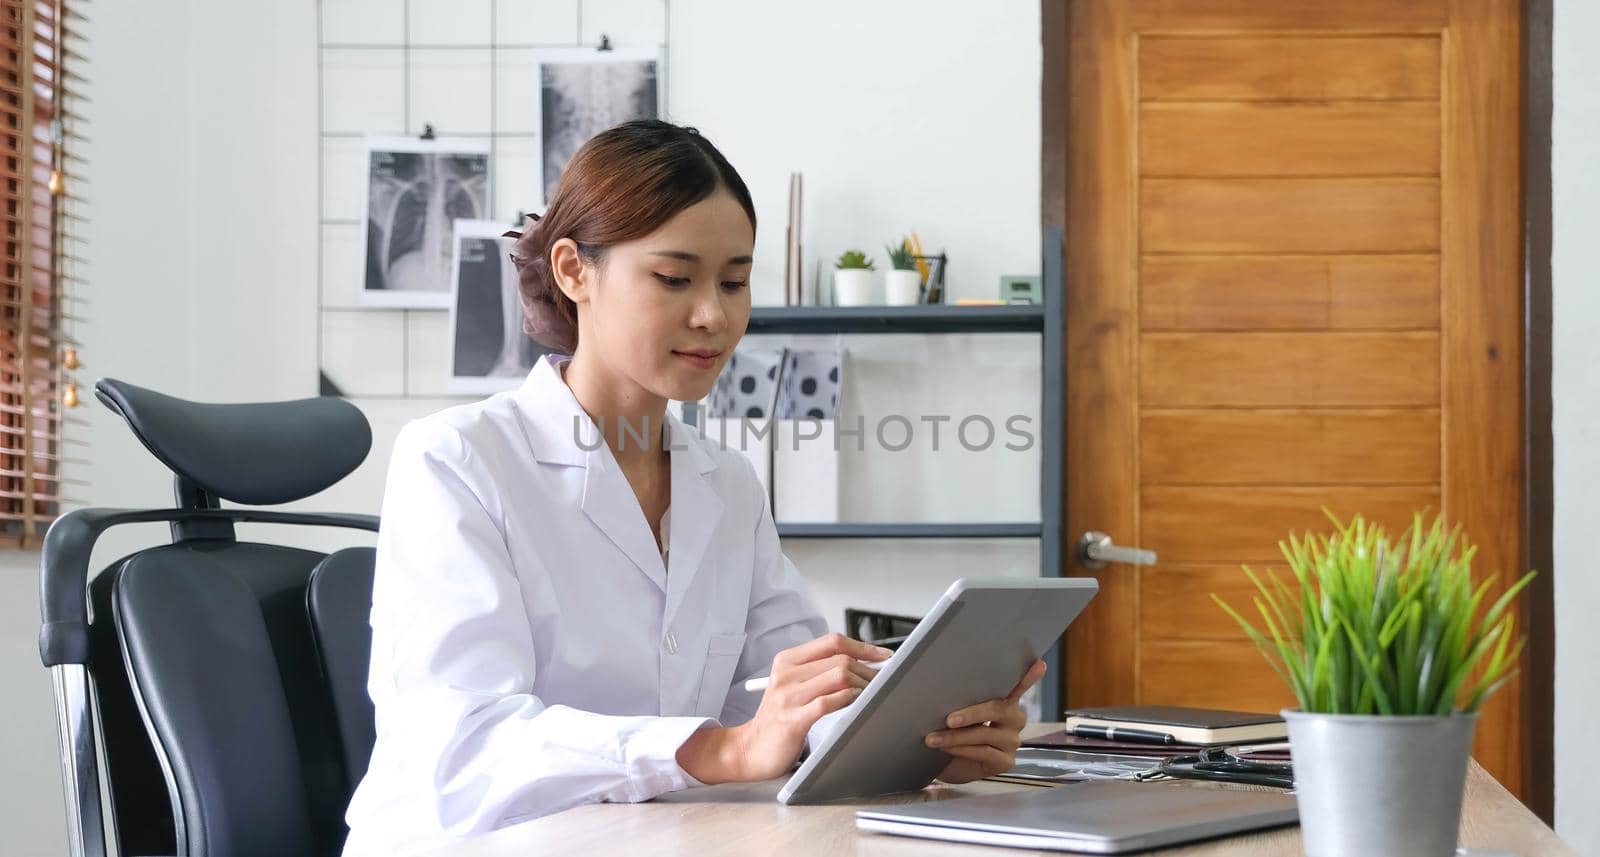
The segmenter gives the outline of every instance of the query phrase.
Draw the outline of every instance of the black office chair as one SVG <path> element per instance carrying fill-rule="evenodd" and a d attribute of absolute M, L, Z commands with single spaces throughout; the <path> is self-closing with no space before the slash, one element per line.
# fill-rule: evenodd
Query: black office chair
<path fill-rule="evenodd" d="M 234 524 L 248 522 L 377 530 L 376 516 L 221 508 L 221 501 L 258 506 L 286 503 L 315 494 L 354 471 L 371 449 L 371 428 L 354 405 L 332 398 L 256 404 L 199 404 L 108 379 L 96 383 L 97 397 L 124 418 L 146 447 L 175 472 L 176 509 L 84 509 L 61 516 L 48 531 L 42 555 L 40 651 L 54 678 L 72 855 L 105 855 L 110 841 L 122 855 L 335 855 L 344 842 L 343 810 L 368 761 L 374 734 L 371 704 L 365 693 L 373 551 L 363 546 L 326 554 L 287 546 L 237 541 Z M 121 557 L 91 579 L 87 571 L 94 542 L 109 527 L 139 522 L 169 522 L 173 541 Z M 102 818 L 101 773 L 106 776 L 111 817 Z"/>

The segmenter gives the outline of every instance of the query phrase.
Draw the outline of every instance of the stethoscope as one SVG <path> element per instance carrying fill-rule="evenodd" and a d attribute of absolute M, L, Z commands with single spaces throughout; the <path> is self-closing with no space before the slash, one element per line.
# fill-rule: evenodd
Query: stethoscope
<path fill-rule="evenodd" d="M 1139 776 L 1139 779 L 1151 779 L 1161 776 L 1264 786 L 1289 789 L 1294 785 L 1292 765 L 1289 761 L 1260 761 L 1241 758 L 1238 747 L 1203 748 L 1198 754 L 1172 757 L 1162 760 L 1157 767 Z M 1287 749 L 1288 744 L 1252 746 L 1248 752 Z"/>

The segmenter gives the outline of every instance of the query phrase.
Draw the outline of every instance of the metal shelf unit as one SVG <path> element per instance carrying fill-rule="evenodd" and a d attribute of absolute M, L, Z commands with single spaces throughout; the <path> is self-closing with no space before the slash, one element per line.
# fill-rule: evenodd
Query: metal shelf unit
<path fill-rule="evenodd" d="M 911 334 L 952 333 L 969 334 L 1030 332 L 1040 334 L 1042 369 L 1040 520 L 1036 523 L 877 523 L 777 524 L 780 539 L 952 539 L 1035 538 L 1040 540 L 1040 576 L 1053 577 L 1062 575 L 1064 475 L 1064 341 L 1063 238 L 1060 228 L 1050 228 L 1043 233 L 1042 304 L 991 306 L 923 305 L 904 307 L 762 307 L 753 309 L 747 332 L 765 334 Z M 1045 720 L 1061 720 L 1064 683 L 1065 639 L 1046 655 L 1049 671 L 1041 686 L 1041 707 Z"/>
<path fill-rule="evenodd" d="M 936 305 L 847 307 L 755 307 L 752 311 L 747 333 L 828 333 L 854 333 L 875 334 L 898 333 L 989 333 L 1042 332 L 1046 308 L 1043 304 L 980 306 Z"/>

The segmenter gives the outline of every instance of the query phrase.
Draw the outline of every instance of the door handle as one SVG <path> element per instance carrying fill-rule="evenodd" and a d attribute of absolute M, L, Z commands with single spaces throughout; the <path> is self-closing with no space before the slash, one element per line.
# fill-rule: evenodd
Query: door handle
<path fill-rule="evenodd" d="M 1080 538 L 1077 548 L 1078 557 L 1082 565 L 1091 570 L 1103 568 L 1110 563 L 1121 563 L 1137 565 L 1155 565 L 1158 557 L 1155 552 L 1135 547 L 1120 546 L 1115 544 L 1109 535 L 1096 531 L 1088 531 Z"/>

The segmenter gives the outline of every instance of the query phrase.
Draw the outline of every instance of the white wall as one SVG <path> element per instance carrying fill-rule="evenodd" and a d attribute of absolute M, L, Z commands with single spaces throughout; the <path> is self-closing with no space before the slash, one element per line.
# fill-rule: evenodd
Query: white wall
<path fill-rule="evenodd" d="M 89 319 L 80 330 L 85 380 L 105 375 L 204 400 L 245 402 L 316 394 L 317 140 L 316 3 L 146 1 L 90 7 L 91 188 Z M 676 0 L 670 18 L 669 105 L 674 120 L 699 126 L 740 168 L 760 206 L 756 302 L 780 302 L 784 197 L 789 170 L 807 173 L 808 245 L 818 257 L 858 244 L 881 257 L 881 244 L 915 227 L 928 247 L 951 252 L 951 296 L 993 296 L 1000 273 L 1038 273 L 1039 24 L 1037 3 L 820 2 L 776 7 L 719 0 Z M 47 674 L 37 661 L 37 554 L 0 555 L 0 852 L 8 856 L 63 854 L 64 826 Z M 1032 338 L 873 338 L 851 342 L 856 377 L 845 406 L 866 414 L 1038 414 L 1037 344 Z M 925 449 L 846 460 L 846 510 L 858 519 L 1029 520 L 1037 518 L 1037 455 L 953 454 L 947 436 L 937 456 Z M 1036 574 L 1038 554 L 1032 543 L 943 545 L 801 545 L 791 551 L 833 622 L 844 605 L 917 612 L 962 573 Z M 107 410 L 90 401 L 71 430 L 90 444 L 79 497 L 89 505 L 165 505 L 171 480 Z M 391 439 L 404 421 L 450 401 L 359 401 L 374 425 L 374 452 L 356 475 L 302 506 L 376 512 Z M 584 30 L 622 30 L 660 11 L 660 0 L 584 0 Z M 117 535 L 96 552 L 96 565 L 164 535 L 159 526 Z M 394 9 L 399 0 L 322 0 L 326 7 Z M 501 5 L 572 17 L 568 0 Z"/>
<path fill-rule="evenodd" d="M 952 255 L 951 288 L 956 297 L 995 297 L 999 274 L 1038 272 L 1039 106 L 1040 45 L 1037 3 L 808 2 L 752 5 L 738 0 L 700 0 L 672 5 L 670 109 L 674 120 L 701 128 L 741 170 L 757 199 L 761 224 L 757 250 L 757 303 L 781 303 L 787 174 L 798 170 L 806 176 L 806 257 L 830 264 L 844 248 L 859 247 L 887 268 L 882 245 L 914 228 L 930 253 L 947 246 Z"/>
<path fill-rule="evenodd" d="M 1595 157 L 1595 141 L 1600 138 L 1600 60 L 1592 46 L 1600 31 L 1600 7 L 1588 0 L 1556 0 L 1554 26 L 1554 110 L 1552 136 L 1553 244 L 1553 334 L 1554 536 L 1556 648 L 1555 681 L 1556 815 L 1558 833 L 1581 854 L 1600 854 L 1600 782 L 1592 773 L 1600 753 L 1600 626 L 1593 619 L 1600 605 L 1600 544 L 1595 537 L 1595 521 L 1600 515 L 1600 388 L 1594 369 L 1600 362 L 1600 338 L 1594 335 L 1600 320 L 1600 223 L 1600 164 Z"/>

